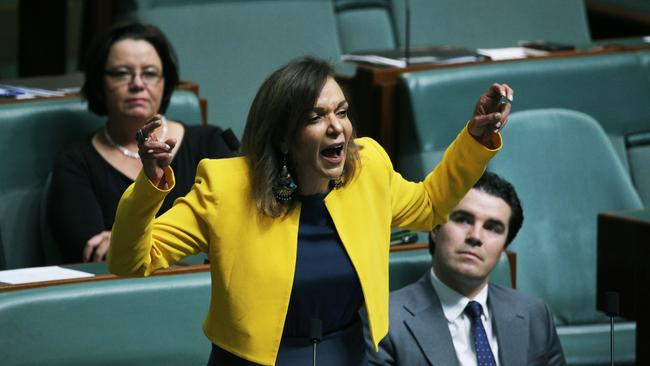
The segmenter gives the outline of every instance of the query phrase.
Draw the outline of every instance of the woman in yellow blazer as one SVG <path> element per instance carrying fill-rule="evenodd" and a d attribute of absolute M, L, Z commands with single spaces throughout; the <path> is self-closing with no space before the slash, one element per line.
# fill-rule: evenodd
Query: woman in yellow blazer
<path fill-rule="evenodd" d="M 388 257 L 391 226 L 427 231 L 447 219 L 447 215 L 481 175 L 490 158 L 501 148 L 500 131 L 506 124 L 513 92 L 506 84 L 493 84 L 479 99 L 471 120 L 449 147 L 441 163 L 421 183 L 408 182 L 395 172 L 385 151 L 370 138 L 357 138 L 347 114 L 349 105 L 328 64 L 307 57 L 293 61 L 272 74 L 261 86 L 251 107 L 244 132 L 241 157 L 200 162 L 194 186 L 188 195 L 177 200 L 172 208 L 159 218 L 154 217 L 166 194 L 174 187 L 174 174 L 168 164 L 175 140 L 159 141 L 153 132 L 161 123 L 156 115 L 137 135 L 144 168 L 132 186 L 124 193 L 117 211 L 108 260 L 110 270 L 117 275 L 146 276 L 189 255 L 205 251 L 210 258 L 212 286 L 211 303 L 202 329 L 213 344 L 209 365 L 303 365 L 312 361 L 312 341 L 318 341 L 317 365 L 365 365 L 363 337 L 357 311 L 365 305 L 375 346 L 388 332 Z"/>

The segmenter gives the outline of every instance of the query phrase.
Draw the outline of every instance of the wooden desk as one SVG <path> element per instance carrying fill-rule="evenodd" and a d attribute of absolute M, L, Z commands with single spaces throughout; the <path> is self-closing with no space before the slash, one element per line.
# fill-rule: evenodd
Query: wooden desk
<path fill-rule="evenodd" d="M 627 0 L 585 0 L 585 5 L 589 21 L 592 38 L 606 38 L 636 35 L 650 35 L 650 4 L 647 0 L 643 0 L 634 2 Z"/>
<path fill-rule="evenodd" d="M 12 285 L 0 283 L 0 292 L 17 290 L 30 288 L 83 282 L 102 281 L 129 278 L 127 277 L 120 277 L 109 273 L 105 262 L 100 263 L 87 263 L 65 266 L 64 267 L 95 274 L 95 276 L 84 278 L 27 283 L 23 284 Z M 180 264 L 167 269 L 155 272 L 152 276 L 169 275 L 209 271 L 211 265 L 207 264 L 196 264 L 186 265 Z M 428 243 L 415 243 L 413 244 L 405 244 L 390 246 L 390 253 L 396 252 L 428 249 Z M 506 251 L 511 271 L 512 288 L 516 288 L 516 253 L 510 251 Z"/>
<path fill-rule="evenodd" d="M 9 291 L 48 286 L 88 282 L 125 279 L 130 278 L 117 276 L 109 273 L 105 263 L 89 263 L 80 265 L 61 266 L 63 267 L 96 274 L 92 277 L 59 280 L 35 282 L 13 285 L 0 283 L 0 292 Z M 160 276 L 209 271 L 209 264 L 201 265 L 179 265 L 173 266 L 167 269 L 157 271 L 151 276 Z"/>
<path fill-rule="evenodd" d="M 610 291 L 617 292 L 620 297 L 620 316 L 637 322 L 636 335 L 636 365 L 650 365 L 650 351 L 646 348 L 650 343 L 650 278 L 650 210 L 638 210 L 608 213 L 603 213 L 598 216 L 597 305 L 598 310 L 605 311 L 605 293 Z"/>
<path fill-rule="evenodd" d="M 632 52 L 642 50 L 650 50 L 650 44 L 644 44 L 639 40 L 626 40 L 626 43 L 608 44 L 593 44 L 588 48 L 571 51 L 554 52 L 546 56 L 539 56 L 522 59 L 499 61 L 488 60 L 475 62 L 440 65 L 433 64 L 423 65 L 413 65 L 405 68 L 383 67 L 360 64 L 354 77 L 348 84 L 359 136 L 369 136 L 377 140 L 386 150 L 390 157 L 395 152 L 396 144 L 395 138 L 396 126 L 400 125 L 396 118 L 396 88 L 399 77 L 403 73 L 426 70 L 463 67 L 469 65 L 488 64 L 494 62 L 515 62 L 553 58 L 582 57 L 618 52 Z M 476 90 L 476 100 L 484 90 Z M 474 106 L 469 104 L 468 111 L 472 110 Z"/>
<path fill-rule="evenodd" d="M 12 285 L 0 282 L 0 292 L 17 290 L 29 288 L 57 285 L 72 283 L 100 281 L 129 278 L 127 277 L 120 277 L 109 273 L 106 262 L 98 263 L 83 263 L 67 265 L 61 265 L 62 267 L 94 274 L 95 276 L 91 277 L 71 279 L 35 282 Z M 193 261 L 188 258 L 169 268 L 155 272 L 153 276 L 178 274 L 198 272 L 209 271 L 209 264 L 194 264 L 196 260 Z M 418 243 L 414 244 L 395 245 L 390 248 L 390 252 L 417 250 L 426 249 L 429 245 L 425 243 Z"/>

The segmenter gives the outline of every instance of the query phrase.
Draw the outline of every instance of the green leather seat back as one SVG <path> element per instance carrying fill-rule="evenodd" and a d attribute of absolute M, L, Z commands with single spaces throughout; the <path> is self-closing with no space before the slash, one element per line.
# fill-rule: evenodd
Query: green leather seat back
<path fill-rule="evenodd" d="M 59 99 L 32 101 L 0 105 L 0 127 L 6 132 L 0 135 L 0 164 L 3 168 L 0 178 L 0 235 L 2 239 L 5 259 L 0 269 L 35 266 L 45 264 L 45 254 L 49 251 L 42 248 L 40 215 L 43 187 L 57 155 L 64 147 L 73 142 L 84 138 L 103 125 L 105 118 L 97 116 L 87 111 L 85 102 L 77 97 Z M 183 121 L 189 124 L 201 124 L 201 115 L 198 97 L 192 92 L 179 90 L 174 92 L 166 115 L 171 119 Z"/>
<path fill-rule="evenodd" d="M 650 69 L 639 66 L 641 57 L 648 57 L 647 53 L 620 53 L 597 56 L 548 59 L 495 63 L 403 74 L 398 91 L 398 119 L 401 124 L 397 126 L 397 158 L 396 167 L 406 176 L 412 179 L 420 179 L 441 157 L 443 151 L 469 119 L 478 96 L 492 83 L 497 81 L 509 84 L 515 91 L 513 110 L 518 111 L 539 108 L 565 108 L 581 111 L 596 118 L 609 136 L 625 168 L 628 169 L 628 154 L 625 141 L 627 135 L 650 129 L 650 85 L 648 77 Z"/>
<path fill-rule="evenodd" d="M 396 47 L 396 40 L 388 0 L 333 0 L 335 7 L 339 38 L 342 52 L 347 53 L 372 50 L 393 49 Z"/>
<path fill-rule="evenodd" d="M 643 130 L 639 131 L 633 131 L 627 134 L 626 144 L 628 153 L 629 165 L 632 179 L 646 207 L 650 206 L 650 119 Z M 650 52 L 638 52 L 640 62 L 645 74 L 645 80 L 646 84 L 650 89 Z M 644 6 L 650 7 L 650 2 Z M 646 105 L 648 104 L 646 99 Z"/>
<path fill-rule="evenodd" d="M 71 98 L 25 102 L 0 105 L 0 124 L 7 132 L 0 135 L 0 162 L 3 167 L 4 175 L 0 181 L 0 193 L 14 187 L 24 187 L 42 183 L 51 170 L 56 155 L 68 144 L 83 138 L 105 123 L 105 117 L 100 117 L 88 112 L 84 101 L 77 97 Z M 173 93 L 166 116 L 170 119 L 179 120 L 191 125 L 201 124 L 201 113 L 197 95 L 191 92 L 179 90 Z"/>
<path fill-rule="evenodd" d="M 194 92 L 183 90 L 176 90 L 172 95 L 168 108 L 165 114 L 166 117 L 171 120 L 180 121 L 188 125 L 199 125 L 203 124 L 203 118 L 202 118 L 200 102 L 198 97 Z"/>
<path fill-rule="evenodd" d="M 603 366 L 610 365 L 610 324 L 603 323 L 602 323 L 575 326 L 557 326 L 557 330 L 563 350 L 567 364 L 571 366 Z M 636 336 L 636 323 L 630 322 L 617 322 L 614 326 L 614 333 L 615 365 L 622 366 L 635 366 Z"/>
<path fill-rule="evenodd" d="M 596 311 L 597 217 L 599 212 L 643 208 L 641 201 L 604 131 L 596 120 L 584 113 L 560 109 L 520 111 L 513 114 L 504 133 L 504 148 L 491 162 L 489 168 L 515 185 L 522 202 L 526 221 L 510 249 L 517 253 L 517 290 L 535 295 L 547 301 L 553 311 L 558 327 L 578 327 L 574 332 L 590 339 L 594 348 L 608 350 L 608 339 L 603 326 L 596 330 L 603 338 L 595 337 L 589 327 L 608 324 L 608 317 Z M 576 339 L 571 345 L 564 343 L 565 348 L 580 344 Z"/>
<path fill-rule="evenodd" d="M 516 188 L 523 204 L 526 222 L 510 248 L 518 254 L 518 289 L 532 293 L 548 301 L 560 324 L 577 324 L 593 322 L 604 318 L 595 310 L 597 214 L 601 212 L 643 207 L 638 195 L 603 130 L 596 120 L 580 112 L 558 109 L 514 112 L 504 133 L 505 148 L 490 162 L 490 169 L 511 182 Z"/>
<path fill-rule="evenodd" d="M 7 133 L 0 135 L 0 163 L 3 167 L 0 183 L 0 235 L 4 244 L 5 258 L 5 268 L 16 268 L 40 265 L 44 264 L 44 255 L 40 240 L 39 217 L 42 188 L 46 178 L 52 168 L 55 157 L 64 146 L 89 134 L 101 125 L 102 119 L 87 112 L 85 104 L 77 98 L 7 104 L 0 106 L 0 124 Z"/>
<path fill-rule="evenodd" d="M 471 48 L 488 48 L 516 46 L 519 40 L 544 40 L 575 44 L 582 44 L 590 42 L 590 35 L 585 8 L 582 0 L 503 0 L 496 2 L 481 0 L 411 0 L 411 45 L 452 45 Z M 405 46 L 405 0 L 391 0 L 399 45 Z"/>
<path fill-rule="evenodd" d="M 201 87 L 201 93 L 208 101 L 208 122 L 232 129 L 236 136 L 241 138 L 247 114 L 255 94 L 262 82 L 273 70 L 297 57 L 311 55 L 334 62 L 339 61 L 340 53 L 332 0 L 215 0 L 182 2 L 139 1 L 133 15 L 142 21 L 156 25 L 166 34 L 178 54 L 181 77 L 196 81 Z"/>
<path fill-rule="evenodd" d="M 431 256 L 427 248 L 418 250 L 412 250 L 392 252 L 389 258 L 389 287 L 390 291 L 394 291 L 414 282 L 416 282 L 423 274 L 431 269 Z M 504 253 L 496 266 L 493 270 L 490 277 L 490 282 L 499 284 L 503 286 L 512 287 L 511 274 L 510 266 L 506 254 Z"/>
<path fill-rule="evenodd" d="M 103 119 L 86 111 L 86 104 L 78 98 L 48 100 L 0 105 L 0 123 L 7 132 L 0 136 L 0 162 L 4 168 L 3 178 L 0 182 L 0 190 L 4 191 L 16 187 L 28 187 L 34 185 L 41 185 L 51 169 L 56 155 L 64 146 L 89 134 L 103 124 Z"/>
<path fill-rule="evenodd" d="M 0 293 L 0 345 L 3 366 L 36 365 L 206 365 L 210 351 L 210 343 L 202 331 L 202 322 L 209 306 L 210 286 L 210 276 L 208 272 L 180 274 L 142 278 L 119 279 L 34 288 Z"/>
<path fill-rule="evenodd" d="M 647 131 L 628 135 L 626 140 L 631 177 L 645 206 L 650 206 L 650 125 Z"/>
<path fill-rule="evenodd" d="M 6 266 L 5 254 L 4 245 L 2 241 L 2 237 L 0 235 L 0 268 L 5 268 Z"/>
<path fill-rule="evenodd" d="M 41 243 L 39 215 L 42 198 L 42 187 L 34 185 L 29 187 L 11 189 L 0 193 L 0 240 L 4 243 L 0 248 L 3 252 L 4 259 L 0 264 L 0 270 L 7 269 L 37 266 L 45 264 L 45 255 Z"/>

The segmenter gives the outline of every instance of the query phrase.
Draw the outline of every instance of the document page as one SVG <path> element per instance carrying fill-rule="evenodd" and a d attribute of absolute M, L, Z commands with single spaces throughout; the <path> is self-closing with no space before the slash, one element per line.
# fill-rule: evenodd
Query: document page
<path fill-rule="evenodd" d="M 34 267 L 18 269 L 0 271 L 0 282 L 10 284 L 21 284 L 35 282 L 58 280 L 67 279 L 93 277 L 95 274 L 54 266 L 47 266 L 45 267 Z"/>

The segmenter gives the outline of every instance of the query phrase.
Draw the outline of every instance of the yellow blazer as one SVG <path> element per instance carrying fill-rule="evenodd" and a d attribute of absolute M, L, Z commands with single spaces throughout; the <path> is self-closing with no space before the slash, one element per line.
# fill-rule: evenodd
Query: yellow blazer
<path fill-rule="evenodd" d="M 218 346 L 242 358 L 264 365 L 273 365 L 278 352 L 291 293 L 296 260 L 300 204 L 282 218 L 271 218 L 259 213 L 251 194 L 249 166 L 243 157 L 200 161 L 195 184 L 187 196 L 178 199 L 172 208 L 159 218 L 153 219 L 167 192 L 157 189 L 142 172 L 136 180 L 124 193 L 117 211 L 108 258 L 109 271 L 119 275 L 147 276 L 158 269 L 167 267 L 182 258 L 202 251 L 208 253 L 211 265 L 212 292 L 209 310 L 203 326 L 206 336 Z M 360 280 L 375 348 L 388 331 L 388 266 L 390 230 L 393 226 L 425 231 L 447 220 L 447 215 L 478 179 L 490 158 L 499 150 L 489 150 L 475 140 L 465 128 L 447 150 L 442 162 L 421 183 L 408 182 L 395 172 L 385 151 L 373 140 L 366 138 L 355 140 L 360 147 L 361 170 L 345 185 L 328 193 L 325 204 Z M 173 172 L 169 168 L 166 173 L 169 182 L 173 185 Z"/>

